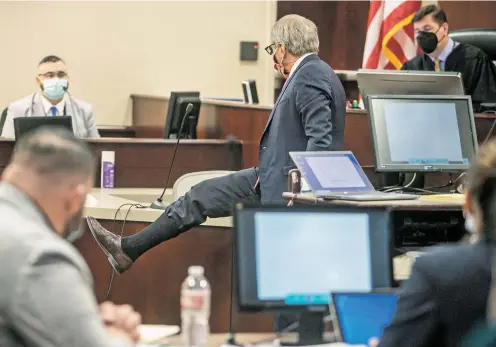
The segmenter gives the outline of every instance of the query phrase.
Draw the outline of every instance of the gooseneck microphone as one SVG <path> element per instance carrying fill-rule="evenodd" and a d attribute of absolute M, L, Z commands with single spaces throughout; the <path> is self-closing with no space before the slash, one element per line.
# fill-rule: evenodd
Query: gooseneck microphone
<path fill-rule="evenodd" d="M 150 208 L 157 209 L 165 210 L 166 206 L 163 202 L 163 198 L 167 188 L 169 181 L 174 162 L 176 155 L 178 147 L 185 123 L 188 118 L 194 107 L 193 103 L 189 103 L 186 108 L 184 116 L 181 123 L 179 131 L 177 135 L 177 139 L 170 166 L 164 188 L 159 198 L 153 202 L 150 206 Z"/>

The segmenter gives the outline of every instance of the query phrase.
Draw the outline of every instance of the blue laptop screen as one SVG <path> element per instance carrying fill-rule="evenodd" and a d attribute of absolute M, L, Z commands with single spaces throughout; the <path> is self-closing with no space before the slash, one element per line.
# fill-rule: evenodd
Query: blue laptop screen
<path fill-rule="evenodd" d="M 332 192 L 367 192 L 374 189 L 358 162 L 351 152 L 342 153 L 324 152 L 307 153 L 304 152 L 300 153 L 292 153 L 293 160 L 311 188 L 315 192 L 325 191 Z"/>
<path fill-rule="evenodd" d="M 380 339 L 384 329 L 391 321 L 395 313 L 397 301 L 397 294 L 393 293 L 354 293 L 350 294 L 333 294 L 334 305 L 339 322 L 343 341 L 348 344 L 362 344 L 367 345 L 370 338 L 375 337 Z"/>

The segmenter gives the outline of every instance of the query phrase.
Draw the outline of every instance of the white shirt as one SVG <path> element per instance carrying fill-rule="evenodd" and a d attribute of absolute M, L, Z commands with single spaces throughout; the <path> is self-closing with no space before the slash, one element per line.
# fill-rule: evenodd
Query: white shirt
<path fill-rule="evenodd" d="M 288 77 L 289 80 L 289 78 L 294 72 L 302 61 L 307 57 L 311 55 L 315 54 L 317 53 L 307 53 L 300 57 L 295 63 L 291 69 L 290 73 Z"/>
<path fill-rule="evenodd" d="M 44 111 L 47 116 L 52 116 L 52 114 L 51 107 L 55 106 L 57 110 L 56 116 L 64 116 L 65 96 L 58 104 L 54 105 L 53 104 L 41 94 L 41 99 Z"/>

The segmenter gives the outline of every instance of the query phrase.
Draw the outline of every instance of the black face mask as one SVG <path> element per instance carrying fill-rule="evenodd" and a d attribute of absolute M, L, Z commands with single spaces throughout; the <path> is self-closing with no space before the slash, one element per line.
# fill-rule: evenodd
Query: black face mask
<path fill-rule="evenodd" d="M 417 35 L 416 39 L 419 45 L 423 52 L 427 54 L 429 54 L 435 51 L 437 47 L 438 43 L 438 39 L 436 35 L 438 30 L 439 31 L 441 27 L 435 32 L 428 32 L 422 31 Z"/>

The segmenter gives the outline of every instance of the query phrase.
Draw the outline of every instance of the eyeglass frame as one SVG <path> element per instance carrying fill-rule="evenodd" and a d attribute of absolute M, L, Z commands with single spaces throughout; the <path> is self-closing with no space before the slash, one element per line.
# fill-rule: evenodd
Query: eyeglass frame
<path fill-rule="evenodd" d="M 271 43 L 271 44 L 267 46 L 264 48 L 265 50 L 269 55 L 273 55 L 277 50 L 277 48 L 282 44 Z"/>
<path fill-rule="evenodd" d="M 38 74 L 38 76 L 39 76 L 50 79 L 56 77 L 60 79 L 63 79 L 68 77 L 68 73 L 64 71 L 62 71 L 52 72 L 50 71 L 43 74 Z"/>

